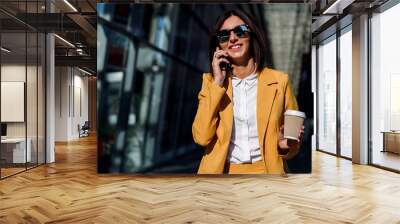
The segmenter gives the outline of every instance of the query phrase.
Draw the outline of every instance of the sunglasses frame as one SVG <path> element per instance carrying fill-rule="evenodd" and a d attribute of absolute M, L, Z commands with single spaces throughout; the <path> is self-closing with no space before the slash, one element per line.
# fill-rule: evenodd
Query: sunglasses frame
<path fill-rule="evenodd" d="M 244 38 L 244 35 L 247 34 L 251 33 L 251 32 L 248 25 L 246 24 L 242 24 L 228 30 L 221 30 L 215 33 L 215 35 L 217 39 L 220 44 L 223 43 L 227 42 L 229 40 L 230 34 L 233 31 L 237 37 L 242 38 Z M 227 32 L 227 35 L 221 35 L 221 32 Z"/>

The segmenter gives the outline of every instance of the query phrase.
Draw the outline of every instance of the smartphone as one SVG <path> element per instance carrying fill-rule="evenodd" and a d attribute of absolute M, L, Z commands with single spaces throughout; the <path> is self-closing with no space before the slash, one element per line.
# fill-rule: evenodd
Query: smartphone
<path fill-rule="evenodd" d="M 222 62 L 219 64 L 221 70 L 223 70 L 227 71 L 231 69 L 231 64 L 230 63 Z M 225 56 L 224 58 L 226 58 Z"/>

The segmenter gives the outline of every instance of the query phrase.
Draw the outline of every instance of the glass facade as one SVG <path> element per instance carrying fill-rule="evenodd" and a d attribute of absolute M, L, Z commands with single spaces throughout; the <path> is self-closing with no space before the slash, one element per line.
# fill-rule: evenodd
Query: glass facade
<path fill-rule="evenodd" d="M 2 137 L 0 147 L 0 177 L 3 178 L 39 165 L 45 163 L 45 54 L 45 34 L 22 21 L 27 18 L 27 13 L 37 13 L 41 12 L 44 1 L 26 2 L 28 1 L 1 1 L 0 6 L 0 39 L 1 55 L 0 59 L 1 103 L 1 127 Z M 17 10 L 17 15 L 9 13 L 6 9 L 10 7 Z"/>
<path fill-rule="evenodd" d="M 318 120 L 317 149 L 335 154 L 352 160 L 353 151 L 352 146 L 352 131 L 360 131 L 361 136 L 363 130 L 353 130 L 352 125 L 353 116 L 362 116 L 354 114 L 352 109 L 353 99 L 364 100 L 353 97 L 353 82 L 364 82 L 364 75 L 368 77 L 368 86 L 363 86 L 359 88 L 368 88 L 368 138 L 369 144 L 363 143 L 357 151 L 368 149 L 368 163 L 376 166 L 394 171 L 400 171 L 400 101 L 396 98 L 400 93 L 400 66 L 397 59 L 397 55 L 400 50 L 400 31 L 395 28 L 400 18 L 400 4 L 390 1 L 373 10 L 369 21 L 368 32 L 364 32 L 364 27 L 358 31 L 357 38 L 353 39 L 351 24 L 336 33 L 341 36 L 328 38 L 317 46 L 317 90 L 318 94 L 317 107 Z M 354 71 L 361 69 L 362 75 L 356 79 L 352 78 L 353 66 L 354 61 L 361 62 Z M 360 44 L 368 39 L 367 49 L 361 49 L 353 48 L 352 43 Z M 358 157 L 355 161 L 364 160 L 361 152 L 355 152 Z M 362 102 L 358 102 L 360 107 L 367 106 Z M 364 52 L 368 52 L 368 58 L 363 56 Z M 354 49 L 359 51 L 353 56 Z M 341 144 L 336 149 L 336 143 Z M 338 101 L 339 107 L 335 108 Z M 336 54 L 340 55 L 336 60 Z M 337 138 L 336 133 L 341 134 Z M 337 117 L 336 111 L 340 112 Z M 336 73 L 337 68 L 341 69 Z M 335 77 L 340 78 L 335 81 Z M 337 94 L 336 89 L 340 90 Z M 336 122 L 340 122 L 338 126 Z"/>
<path fill-rule="evenodd" d="M 150 167 L 154 168 L 154 164 L 163 164 L 174 158 L 184 155 L 195 148 L 191 138 L 191 119 L 195 115 L 197 107 L 193 100 L 197 98 L 197 93 L 200 89 L 201 81 L 199 74 L 206 69 L 206 63 L 199 63 L 207 60 L 207 55 L 196 54 L 188 48 L 189 44 L 185 36 L 194 34 L 192 30 L 199 29 L 197 35 L 201 37 L 207 36 L 207 31 L 200 28 L 196 21 L 181 19 L 189 16 L 187 11 L 171 5 L 157 5 L 153 7 L 143 5 L 131 7 L 114 5 L 101 9 L 106 5 L 100 4 L 98 15 L 106 20 L 111 18 L 119 23 L 115 28 L 112 24 L 98 26 L 99 37 L 105 40 L 107 47 L 104 57 L 109 59 L 107 63 L 100 65 L 99 76 L 100 93 L 98 98 L 101 117 L 99 119 L 108 119 L 107 123 L 99 123 L 99 138 L 115 140 L 115 144 L 109 144 L 103 140 L 103 153 L 114 153 L 111 161 L 100 160 L 109 163 L 110 172 L 143 172 Z M 128 33 L 114 31 L 122 24 L 126 24 L 134 36 Z M 170 24 L 181 17 L 177 26 L 186 32 L 174 32 Z M 202 42 L 194 42 L 193 48 L 208 47 Z M 131 17 L 123 15 L 125 8 L 129 8 Z M 193 62 L 181 60 L 191 54 Z M 198 159 L 201 155 L 199 152 L 194 154 Z M 122 150 L 120 155 L 116 154 L 117 150 Z M 132 23 L 138 19 L 143 22 Z M 136 17 L 141 14 L 141 18 Z"/>
<path fill-rule="evenodd" d="M 344 30 L 340 37 L 340 60 L 339 58 L 340 64 L 340 155 L 349 158 L 353 157 L 352 156 L 352 34 L 351 25 Z"/>
<path fill-rule="evenodd" d="M 398 98 L 400 94 L 400 65 L 398 61 L 398 52 L 400 52 L 400 31 L 396 28 L 400 19 L 400 4 L 398 4 L 382 13 L 374 14 L 371 20 L 371 96 L 370 100 L 371 108 L 370 114 L 371 126 L 370 134 L 372 143 L 372 163 L 377 165 L 386 167 L 391 169 L 400 170 L 400 102 Z"/>
<path fill-rule="evenodd" d="M 336 115 L 336 100 L 337 95 L 336 82 L 337 78 L 336 53 L 336 36 L 332 36 L 318 47 L 318 73 L 318 87 L 317 92 L 318 96 L 317 100 L 318 108 L 318 131 L 317 135 L 318 149 L 321 150 L 336 154 L 337 143 L 336 132 L 337 134 Z"/>
<path fill-rule="evenodd" d="M 317 141 L 319 150 L 338 155 L 347 158 L 352 158 L 352 66 L 352 33 L 351 24 L 340 31 L 340 36 L 333 35 L 322 42 L 318 47 L 318 58 L 317 62 L 318 66 L 318 87 L 317 91 L 318 97 L 318 120 L 317 122 L 318 126 Z"/>

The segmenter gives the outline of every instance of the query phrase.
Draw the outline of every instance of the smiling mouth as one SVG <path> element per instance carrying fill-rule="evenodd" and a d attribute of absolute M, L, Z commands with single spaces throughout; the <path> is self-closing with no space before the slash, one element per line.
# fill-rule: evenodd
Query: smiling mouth
<path fill-rule="evenodd" d="M 242 46 L 242 44 L 237 44 L 230 46 L 229 49 L 235 49 L 233 50 L 240 49 Z"/>

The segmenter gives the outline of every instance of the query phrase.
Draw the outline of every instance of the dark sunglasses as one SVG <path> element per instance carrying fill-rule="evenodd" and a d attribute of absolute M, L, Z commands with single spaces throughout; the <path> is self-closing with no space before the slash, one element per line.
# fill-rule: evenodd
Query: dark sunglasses
<path fill-rule="evenodd" d="M 221 30 L 217 32 L 216 31 L 216 36 L 220 44 L 228 41 L 230 36 L 231 31 L 233 31 L 237 37 L 241 38 L 246 36 L 246 34 L 250 33 L 249 27 L 247 24 L 244 24 L 237 26 L 232 29 L 228 30 Z"/>

